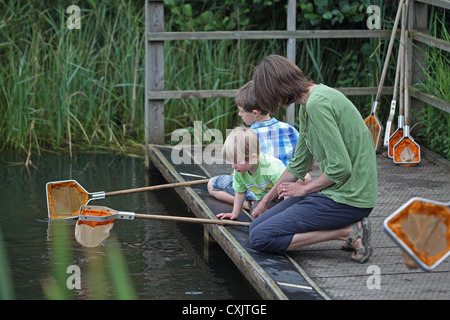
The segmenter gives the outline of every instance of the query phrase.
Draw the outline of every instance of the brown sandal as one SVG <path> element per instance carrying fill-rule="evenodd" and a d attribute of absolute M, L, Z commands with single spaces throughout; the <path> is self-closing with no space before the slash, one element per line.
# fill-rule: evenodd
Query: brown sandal
<path fill-rule="evenodd" d="M 344 245 L 340 248 L 345 251 L 355 251 L 355 256 L 352 260 L 359 263 L 363 263 L 367 261 L 373 252 L 371 244 L 371 221 L 367 218 L 362 218 L 362 228 L 359 228 L 358 223 L 353 224 L 353 232 L 351 236 L 347 240 L 346 238 Z M 351 244 L 361 238 L 364 246 L 358 249 L 353 248 Z"/>

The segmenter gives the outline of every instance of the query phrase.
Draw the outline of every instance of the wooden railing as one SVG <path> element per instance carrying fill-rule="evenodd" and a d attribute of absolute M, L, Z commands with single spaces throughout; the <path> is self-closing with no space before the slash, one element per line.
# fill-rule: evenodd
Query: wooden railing
<path fill-rule="evenodd" d="M 297 39 L 311 39 L 321 38 L 326 39 L 361 38 L 388 38 L 391 34 L 391 30 L 295 30 L 295 0 L 288 0 L 288 20 L 287 30 L 263 31 L 224 31 L 202 32 L 164 32 L 164 6 L 162 0 L 146 0 L 145 8 L 146 16 L 146 27 L 145 31 L 146 43 L 146 90 L 145 94 L 146 126 L 146 143 L 164 144 L 164 99 L 200 98 L 233 98 L 238 90 L 186 90 L 164 91 L 164 41 L 185 40 L 217 40 L 230 39 L 234 40 L 243 39 L 288 39 L 288 58 L 295 62 L 295 46 L 291 43 Z M 420 64 L 425 61 L 424 50 L 425 46 L 432 46 L 446 51 L 450 51 L 450 43 L 427 34 L 428 24 L 428 5 L 434 5 L 448 9 L 450 9 L 450 0 L 410 0 L 409 19 L 409 34 L 414 43 L 410 45 L 408 64 L 413 76 L 412 83 L 422 82 L 424 78 Z M 420 109 L 426 103 L 450 113 L 450 103 L 420 91 L 416 88 L 410 87 L 413 108 Z M 361 87 L 359 88 L 335 88 L 348 95 L 375 95 L 378 87 Z M 295 109 L 292 105 L 288 110 L 288 119 L 294 119 L 293 113 Z M 389 94 L 393 92 L 393 87 L 384 87 L 382 94 Z"/>
<path fill-rule="evenodd" d="M 428 18 L 429 13 L 428 10 L 430 5 L 446 9 L 450 9 L 450 0 L 410 0 L 409 10 L 408 31 L 409 37 L 413 40 L 409 42 L 408 53 L 409 51 L 408 65 L 410 68 L 412 77 L 409 91 L 411 98 L 412 109 L 416 110 L 415 114 L 419 114 L 420 110 L 426 103 L 450 114 L 450 103 L 430 94 L 424 92 L 411 85 L 425 82 L 425 76 L 422 70 L 426 64 L 426 59 L 425 54 L 427 45 L 433 47 L 450 52 L 450 43 L 441 39 L 432 36 L 428 34 L 428 29 L 429 25 Z"/>

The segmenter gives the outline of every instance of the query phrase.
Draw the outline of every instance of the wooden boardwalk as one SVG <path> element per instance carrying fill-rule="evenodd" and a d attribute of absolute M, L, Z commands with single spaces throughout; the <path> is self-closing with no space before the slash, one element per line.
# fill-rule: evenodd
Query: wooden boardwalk
<path fill-rule="evenodd" d="M 331 299 L 446 299 L 450 299 L 450 259 L 447 259 L 431 272 L 425 272 L 420 269 L 410 270 L 404 265 L 400 247 L 395 244 L 382 228 L 384 219 L 412 197 L 421 197 L 442 202 L 450 201 L 450 172 L 444 168 L 438 166 L 423 158 L 418 167 L 409 167 L 394 165 L 391 159 L 385 158 L 380 153 L 377 157 L 378 179 L 378 204 L 371 213 L 370 217 L 372 224 L 372 240 L 374 252 L 367 264 L 359 265 L 349 260 L 349 253 L 339 250 L 341 243 L 335 240 L 314 245 L 289 253 L 309 275 L 317 285 L 325 291 Z M 374 271 L 380 274 L 380 289 L 374 288 L 372 276 Z"/>
<path fill-rule="evenodd" d="M 420 197 L 445 202 L 450 199 L 450 172 L 444 167 L 436 165 L 423 158 L 418 167 L 395 166 L 391 160 L 378 153 L 377 157 L 378 177 L 378 204 L 370 216 L 372 223 L 372 241 L 375 252 L 367 263 L 361 265 L 350 261 L 350 253 L 340 250 L 341 241 L 330 241 L 289 252 L 285 255 L 261 255 L 245 247 L 248 235 L 244 229 L 234 233 L 226 233 L 225 237 L 231 237 L 224 242 L 224 233 L 220 233 L 217 227 L 205 227 L 212 236 L 217 241 L 263 298 L 268 299 L 416 299 L 450 299 L 450 259 L 446 260 L 431 272 L 425 272 L 420 269 L 410 270 L 405 266 L 400 249 L 381 228 L 384 219 L 412 197 Z M 206 193 L 199 192 L 201 199 L 193 200 L 195 196 L 189 195 L 190 188 L 184 188 L 177 191 L 197 216 L 206 217 L 202 210 L 206 210 L 212 198 Z M 229 165 L 218 165 L 192 164 L 183 166 L 180 170 L 184 172 L 199 172 L 192 169 L 200 167 L 205 176 L 214 176 L 220 174 L 229 174 L 231 170 Z M 178 174 L 172 170 L 167 162 L 167 156 L 157 155 L 153 152 L 151 159 L 169 182 L 174 182 Z M 300 289 L 283 286 L 282 276 L 294 279 Z M 313 178 L 321 174 L 316 165 L 311 173 Z M 233 246 L 228 243 L 241 242 L 244 249 L 239 245 Z M 252 262 L 260 265 L 251 266 Z"/>

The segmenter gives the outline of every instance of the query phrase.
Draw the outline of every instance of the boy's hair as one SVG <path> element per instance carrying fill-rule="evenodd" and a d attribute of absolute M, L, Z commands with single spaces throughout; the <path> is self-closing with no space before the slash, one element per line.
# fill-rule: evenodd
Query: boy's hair
<path fill-rule="evenodd" d="M 249 162 L 252 154 L 256 154 L 258 159 L 260 150 L 259 145 L 259 141 L 256 133 L 253 129 L 240 126 L 231 131 L 224 143 L 222 151 L 222 155 L 225 161 L 232 163 L 240 163 Z"/>
<path fill-rule="evenodd" d="M 261 108 L 260 107 L 255 97 L 254 90 L 254 84 L 253 80 L 251 80 L 244 85 L 238 90 L 236 95 L 234 101 L 236 105 L 241 107 L 247 112 L 252 112 L 253 110 L 257 110 L 263 115 L 269 114 L 267 113 L 269 112 Z"/>
<path fill-rule="evenodd" d="M 269 112 L 274 113 L 280 105 L 288 105 L 295 102 L 300 97 L 307 93 L 307 89 L 313 82 L 307 79 L 296 65 L 285 57 L 277 55 L 268 55 L 255 69 L 253 78 L 254 82 L 254 93 L 258 104 Z"/>

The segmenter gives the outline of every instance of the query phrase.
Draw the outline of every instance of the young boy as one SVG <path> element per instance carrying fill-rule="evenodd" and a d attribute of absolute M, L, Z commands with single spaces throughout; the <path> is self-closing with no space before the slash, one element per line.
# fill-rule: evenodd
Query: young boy
<path fill-rule="evenodd" d="M 279 159 L 287 166 L 294 153 L 299 134 L 295 128 L 286 123 L 270 117 L 270 114 L 259 107 L 254 96 L 254 85 L 252 80 L 239 89 L 234 100 L 239 110 L 238 115 L 242 118 L 243 122 L 250 126 L 256 133 L 258 137 L 261 152 Z M 234 178 L 230 175 L 221 175 L 212 178 L 208 183 L 208 191 L 216 199 L 230 203 L 234 203 L 234 196 L 235 192 L 232 186 Z M 245 209 L 250 209 L 252 202 L 257 199 L 252 192 L 248 192 L 243 207 Z M 310 180 L 309 174 L 308 179 Z"/>
<path fill-rule="evenodd" d="M 254 92 L 254 83 L 251 81 L 239 89 L 235 98 L 235 102 L 238 107 L 239 111 L 238 115 L 242 118 L 243 122 L 250 126 L 257 133 L 260 144 L 260 148 L 261 152 L 272 156 L 281 160 L 287 166 L 294 153 L 299 135 L 298 131 L 290 125 L 284 122 L 279 121 L 275 118 L 271 118 L 270 114 L 258 106 Z"/>
<path fill-rule="evenodd" d="M 257 201 L 263 198 L 275 184 L 278 179 L 285 170 L 285 166 L 280 160 L 260 152 L 258 137 L 253 129 L 241 127 L 237 127 L 230 133 L 225 142 L 222 151 L 223 158 L 228 162 L 232 163 L 233 173 L 232 177 L 233 181 L 232 186 L 235 192 L 233 209 L 231 213 L 221 213 L 216 216 L 219 218 L 223 218 L 237 219 L 247 194 L 247 190 L 252 191 Z"/>

